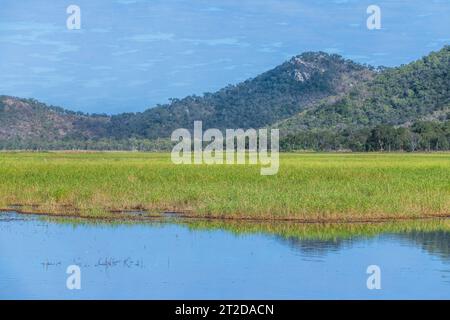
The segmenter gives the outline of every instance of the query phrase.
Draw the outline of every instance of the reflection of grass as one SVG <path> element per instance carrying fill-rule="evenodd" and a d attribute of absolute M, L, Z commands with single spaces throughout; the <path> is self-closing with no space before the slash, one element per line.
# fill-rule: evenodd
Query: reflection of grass
<path fill-rule="evenodd" d="M 182 223 L 194 230 L 226 230 L 236 234 L 270 234 L 286 238 L 293 238 L 301 240 L 305 239 L 318 240 L 325 240 L 342 239 L 354 237 L 369 237 L 384 233 L 432 232 L 441 231 L 450 232 L 450 220 L 446 219 L 434 220 L 389 222 L 377 223 L 292 223 L 282 222 L 272 223 L 266 222 L 256 223 L 250 222 L 222 221 L 193 221 Z"/>
<path fill-rule="evenodd" d="M 196 216 L 244 218 L 326 220 L 342 220 L 413 217 L 450 214 L 450 153 L 434 154 L 282 154 L 279 173 L 275 176 L 261 176 L 259 166 L 227 165 L 215 166 L 173 165 L 168 154 L 130 153 L 0 153 L 0 208 L 16 204 L 25 206 L 23 210 L 53 213 L 67 213 L 80 216 L 111 216 L 109 210 L 142 210 L 151 212 L 170 211 L 183 211 Z"/>
<path fill-rule="evenodd" d="M 227 220 L 177 219 L 156 219 L 139 221 L 127 220 L 118 220 L 90 219 L 71 217 L 60 217 L 42 216 L 42 220 L 56 223 L 69 224 L 75 227 L 81 226 L 112 227 L 119 227 L 141 225 L 145 225 L 162 227 L 168 223 L 184 226 L 192 230 L 207 231 L 216 231 L 223 230 L 238 235 L 263 234 L 278 236 L 284 238 L 292 238 L 300 240 L 329 240 L 346 239 L 356 237 L 370 237 L 385 233 L 424 233 L 441 232 L 450 233 L 450 219 L 432 219 L 399 221 L 372 223 L 308 223 L 276 222 L 258 222 Z"/>

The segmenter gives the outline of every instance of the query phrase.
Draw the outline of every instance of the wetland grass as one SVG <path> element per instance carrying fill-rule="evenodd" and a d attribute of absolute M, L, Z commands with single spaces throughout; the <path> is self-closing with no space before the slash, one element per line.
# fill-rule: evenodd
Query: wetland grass
<path fill-rule="evenodd" d="M 166 211 L 182 212 L 188 216 L 209 218 L 282 220 L 296 219 L 302 221 L 367 221 L 381 219 L 400 219 L 450 215 L 450 153 L 420 154 L 393 153 L 341 154 L 280 154 L 280 170 L 276 176 L 260 176 L 260 166 L 242 165 L 176 165 L 171 162 L 169 153 L 97 152 L 46 152 L 36 153 L 14 152 L 1 152 L 0 157 L 0 208 L 7 209 L 18 205 L 24 211 L 87 217 L 115 217 L 114 211 L 138 210 L 155 214 Z"/>

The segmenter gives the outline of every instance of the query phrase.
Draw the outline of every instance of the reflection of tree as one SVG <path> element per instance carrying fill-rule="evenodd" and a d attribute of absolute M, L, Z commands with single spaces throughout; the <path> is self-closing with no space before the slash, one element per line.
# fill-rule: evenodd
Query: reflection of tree
<path fill-rule="evenodd" d="M 443 259 L 443 260 L 450 261 L 450 232 L 442 231 L 437 231 L 435 232 L 412 232 L 405 234 L 400 234 L 397 236 L 406 239 L 420 247 L 424 250 L 431 254 L 436 255 Z"/>
<path fill-rule="evenodd" d="M 301 239 L 293 237 L 283 238 L 285 237 L 275 237 L 280 241 L 288 245 L 295 250 L 297 250 L 306 256 L 322 257 L 331 252 L 336 252 L 346 247 L 350 247 L 352 244 L 352 239 L 343 239 L 323 240 L 305 239 Z"/>
<path fill-rule="evenodd" d="M 393 241 L 400 240 L 406 240 L 410 245 L 418 247 L 430 254 L 438 256 L 443 260 L 450 261 L 450 232 L 444 231 L 423 232 L 417 231 L 411 231 L 406 233 L 384 234 L 388 236 L 384 239 L 389 239 Z M 341 238 L 326 240 L 303 239 L 294 237 L 284 237 L 279 236 L 275 237 L 283 243 L 287 244 L 292 248 L 299 251 L 306 256 L 317 256 L 321 257 L 331 252 L 336 252 L 342 249 L 351 247 L 360 241 L 364 241 L 368 240 L 368 237 L 361 236 L 355 237 Z M 383 234 L 380 235 L 383 239 Z"/>
<path fill-rule="evenodd" d="M 331 252 L 336 252 L 345 248 L 350 248 L 355 244 L 381 236 L 405 241 L 445 260 L 450 262 L 450 219 L 442 219 L 395 221 L 379 223 L 318 223 L 266 222 L 257 222 L 233 220 L 185 220 L 168 220 L 167 222 L 186 226 L 193 230 L 226 230 L 236 235 L 249 234 L 257 234 L 270 235 L 279 241 L 308 256 L 322 257 Z M 110 227 L 116 227 L 125 225 L 130 226 L 137 224 L 142 225 L 143 221 L 120 221 L 88 220 L 68 218 L 45 218 L 55 222 L 66 223 L 101 226 Z M 154 227 L 164 224 L 164 220 L 149 222 L 148 225 Z"/>

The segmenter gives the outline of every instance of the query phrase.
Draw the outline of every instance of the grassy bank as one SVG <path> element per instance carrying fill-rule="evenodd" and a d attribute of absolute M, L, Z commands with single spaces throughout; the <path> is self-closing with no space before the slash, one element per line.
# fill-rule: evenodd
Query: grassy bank
<path fill-rule="evenodd" d="M 409 218 L 438 215 L 450 215 L 450 153 L 428 154 L 282 154 L 279 173 L 274 176 L 260 176 L 260 166 L 238 165 L 216 165 L 212 166 L 174 165 L 170 160 L 170 154 L 128 153 L 0 153 L 0 208 L 8 208 L 15 205 L 24 206 L 22 210 L 88 216 L 111 215 L 110 210 L 144 210 L 149 212 L 182 211 L 194 216 L 238 218 L 291 219 L 309 220 L 356 220 L 394 218 Z"/>

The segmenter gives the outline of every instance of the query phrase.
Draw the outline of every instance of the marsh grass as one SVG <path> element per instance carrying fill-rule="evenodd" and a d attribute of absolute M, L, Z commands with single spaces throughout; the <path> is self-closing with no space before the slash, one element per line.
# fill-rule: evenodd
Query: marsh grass
<path fill-rule="evenodd" d="M 175 211 L 198 217 L 283 219 L 298 219 L 307 221 L 384 219 L 450 215 L 450 153 L 419 154 L 280 154 L 280 172 L 274 176 L 260 176 L 260 165 L 173 165 L 169 153 L 132 153 L 128 152 L 94 153 L 56 152 L 40 153 L 0 152 L 0 207 L 6 208 L 19 204 L 26 211 L 66 214 L 87 217 L 111 216 L 111 211 L 138 210 L 152 213 Z"/>

